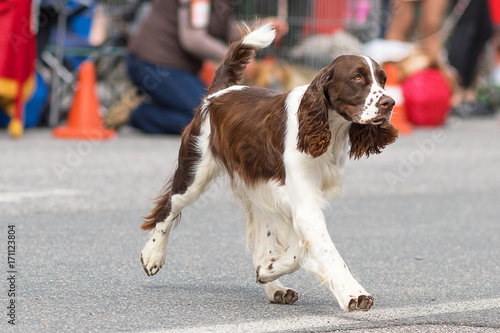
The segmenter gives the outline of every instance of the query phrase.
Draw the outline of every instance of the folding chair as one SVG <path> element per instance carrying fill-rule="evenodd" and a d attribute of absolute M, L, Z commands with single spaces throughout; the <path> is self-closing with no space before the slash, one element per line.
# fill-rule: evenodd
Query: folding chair
<path fill-rule="evenodd" d="M 68 63 L 69 57 L 78 57 L 81 61 L 89 60 L 95 63 L 98 89 L 102 107 L 106 110 L 131 85 L 127 78 L 123 62 L 126 44 L 129 34 L 129 26 L 134 19 L 138 6 L 144 1 L 140 0 L 78 0 L 79 7 L 62 6 L 58 11 L 59 13 L 54 43 L 46 48 L 41 54 L 42 66 L 47 68 L 50 74 L 51 86 L 51 94 L 50 109 L 48 115 L 48 125 L 54 127 L 66 115 L 60 110 L 67 110 L 71 101 L 76 82 L 78 67 Z M 105 19 L 105 29 L 106 37 L 103 42 L 98 45 L 90 45 L 90 43 L 81 43 L 72 38 L 68 38 L 68 19 L 85 10 L 96 7 L 102 11 L 102 15 Z"/>

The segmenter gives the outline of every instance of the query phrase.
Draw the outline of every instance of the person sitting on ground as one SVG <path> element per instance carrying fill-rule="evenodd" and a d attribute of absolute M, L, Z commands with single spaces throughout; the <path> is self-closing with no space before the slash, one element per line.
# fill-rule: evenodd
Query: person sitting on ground
<path fill-rule="evenodd" d="M 199 73 L 205 60 L 221 62 L 227 52 L 229 43 L 239 39 L 241 35 L 238 25 L 232 16 L 232 0 L 153 0 L 151 13 L 142 23 L 137 34 L 133 36 L 128 46 L 129 53 L 126 59 L 129 77 L 145 97 L 136 108 L 131 111 L 129 125 L 148 133 L 169 134 L 179 134 L 191 120 L 197 107 L 208 89 L 199 78 Z M 277 31 L 277 41 L 288 31 L 288 24 L 276 18 L 261 19 L 261 23 L 271 22 Z"/>

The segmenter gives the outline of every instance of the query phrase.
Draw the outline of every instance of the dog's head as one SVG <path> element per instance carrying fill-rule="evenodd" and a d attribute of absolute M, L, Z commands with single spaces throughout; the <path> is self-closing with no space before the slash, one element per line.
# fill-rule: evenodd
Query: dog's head
<path fill-rule="evenodd" d="M 386 78 L 384 70 L 374 61 L 370 58 L 362 56 L 339 56 L 330 65 L 322 69 L 307 89 L 301 101 L 298 112 L 299 126 L 299 136 L 298 149 L 316 158 L 326 152 L 331 140 L 331 133 L 329 123 L 329 112 L 335 112 L 351 123 L 349 135 L 351 144 L 350 157 L 359 158 L 364 155 L 377 154 L 387 145 L 395 141 L 397 137 L 397 129 L 390 122 L 395 102 L 384 89 Z"/>

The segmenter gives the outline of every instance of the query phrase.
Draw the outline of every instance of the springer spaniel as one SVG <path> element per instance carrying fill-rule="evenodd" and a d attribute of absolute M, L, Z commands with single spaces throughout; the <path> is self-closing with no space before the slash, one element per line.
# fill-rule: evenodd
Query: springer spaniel
<path fill-rule="evenodd" d="M 257 49 L 267 47 L 274 40 L 275 32 L 268 23 L 252 30 L 247 29 L 246 36 L 231 45 L 206 96 L 198 108 L 192 121 L 183 132 L 176 171 L 155 202 L 156 206 L 142 225 L 143 230 L 152 230 L 150 238 L 141 253 L 141 262 L 148 276 L 156 274 L 164 264 L 170 232 L 180 217 L 181 210 L 196 201 L 214 179 L 225 173 L 230 177 L 233 191 L 244 208 L 248 241 L 252 248 L 257 283 L 262 284 L 270 302 L 292 304 L 299 298 L 297 292 L 282 285 L 277 278 L 295 272 L 300 266 L 311 271 L 332 291 L 343 311 L 369 310 L 374 300 L 353 277 L 330 238 L 322 211 L 327 199 L 340 193 L 343 176 L 343 166 L 348 156 L 355 159 L 372 154 L 379 154 L 384 147 L 396 140 L 398 131 L 390 123 L 394 101 L 384 89 L 386 75 L 382 68 L 372 59 L 362 56 L 341 56 L 320 71 L 310 85 L 298 87 L 285 94 L 262 88 L 237 85 L 245 68 Z"/>

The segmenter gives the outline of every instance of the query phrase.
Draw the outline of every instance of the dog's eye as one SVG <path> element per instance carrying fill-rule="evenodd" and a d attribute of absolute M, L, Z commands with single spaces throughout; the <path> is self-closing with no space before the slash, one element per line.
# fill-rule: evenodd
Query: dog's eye
<path fill-rule="evenodd" d="M 358 74 L 354 77 L 354 79 L 357 83 L 358 82 L 362 81 L 363 79 L 362 75 Z"/>

